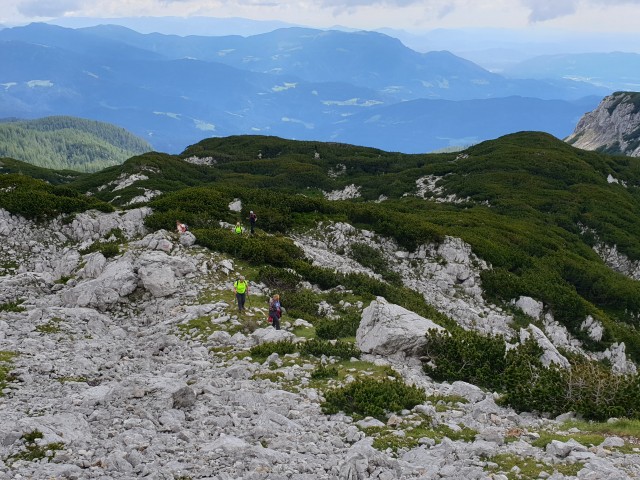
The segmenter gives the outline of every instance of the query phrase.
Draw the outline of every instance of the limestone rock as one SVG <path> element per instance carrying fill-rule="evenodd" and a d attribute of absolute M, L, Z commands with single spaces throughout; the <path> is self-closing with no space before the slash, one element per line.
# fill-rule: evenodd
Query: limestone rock
<path fill-rule="evenodd" d="M 556 347 L 551 343 L 544 333 L 539 328 L 532 324 L 531 324 L 525 329 L 520 329 L 520 342 L 523 343 L 530 338 L 537 342 L 540 347 L 544 350 L 544 352 L 541 358 L 543 365 L 548 366 L 552 363 L 564 368 L 569 368 L 570 366 L 569 361 L 564 356 L 560 354 Z"/>
<path fill-rule="evenodd" d="M 388 303 L 384 298 L 379 297 L 363 310 L 361 321 L 356 334 L 357 347 L 364 352 L 383 355 L 390 355 L 402 352 L 408 355 L 417 355 L 426 343 L 425 333 L 432 328 L 439 331 L 445 330 L 430 320 L 423 317 L 400 306 Z"/>
<path fill-rule="evenodd" d="M 627 156 L 640 157 L 640 146 L 638 142 L 638 129 L 640 125 L 640 112 L 637 108 L 637 104 L 640 94 L 636 92 L 617 92 L 604 98 L 595 110 L 584 115 L 577 124 L 574 132 L 564 140 L 573 146 L 587 150 L 604 150 L 610 153 L 619 153 Z"/>

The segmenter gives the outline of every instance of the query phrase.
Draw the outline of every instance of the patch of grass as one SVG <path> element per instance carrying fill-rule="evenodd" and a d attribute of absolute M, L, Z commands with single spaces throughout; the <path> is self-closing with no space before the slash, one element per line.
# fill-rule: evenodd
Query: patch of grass
<path fill-rule="evenodd" d="M 584 467 L 584 463 L 566 464 L 560 464 L 548 465 L 543 463 L 539 460 L 532 457 L 522 457 L 511 454 L 500 454 L 488 458 L 488 461 L 495 465 L 486 466 L 486 470 L 497 471 L 507 476 L 508 480 L 525 479 L 534 479 L 539 478 L 541 472 L 546 472 L 550 474 L 557 472 L 563 475 L 570 476 L 577 476 L 577 473 Z"/>
<path fill-rule="evenodd" d="M 292 332 L 295 336 L 303 338 L 308 339 L 316 338 L 316 332 L 315 327 L 295 327 Z"/>
<path fill-rule="evenodd" d="M 33 432 L 26 433 L 21 437 L 24 444 L 22 451 L 8 457 L 5 461 L 10 467 L 15 462 L 19 460 L 31 462 L 44 460 L 48 462 L 52 460 L 55 455 L 56 451 L 64 449 L 64 444 L 60 442 L 56 442 L 43 445 L 39 445 L 37 441 L 43 438 L 43 433 L 37 430 L 31 431 Z"/>
<path fill-rule="evenodd" d="M 272 381 L 273 383 L 277 383 L 284 378 L 284 373 L 275 371 L 273 372 L 263 372 L 254 374 L 251 378 L 253 380 L 257 380 L 259 379 Z"/>
<path fill-rule="evenodd" d="M 278 342 L 273 342 L 260 344 L 255 346 L 250 349 L 250 355 L 254 360 L 263 361 L 273 353 L 278 353 L 278 355 L 282 356 L 296 352 L 297 348 L 293 342 L 289 341 L 282 341 Z"/>
<path fill-rule="evenodd" d="M 61 383 L 73 382 L 80 383 L 86 383 L 88 380 L 88 378 L 84 376 L 65 376 L 61 377 L 58 377 L 56 380 Z"/>
<path fill-rule="evenodd" d="M 5 388 L 7 384 L 7 382 L 11 380 L 10 373 L 12 362 L 14 357 L 17 356 L 17 353 L 9 351 L 0 351 L 0 396 L 3 395 L 1 390 Z"/>
<path fill-rule="evenodd" d="M 435 405 L 436 412 L 443 412 L 451 409 L 457 407 L 457 404 L 460 403 L 464 404 L 469 403 L 467 399 L 461 396 L 457 395 L 434 395 L 427 397 L 427 401 L 429 401 Z"/>
<path fill-rule="evenodd" d="M 57 317 L 54 317 L 46 323 L 36 326 L 35 330 L 41 333 L 51 334 L 56 333 L 60 333 L 62 330 L 60 326 L 62 319 Z"/>
<path fill-rule="evenodd" d="M 213 333 L 222 329 L 219 324 L 213 324 L 211 316 L 201 316 L 184 323 L 177 325 L 178 330 L 182 336 L 189 336 L 193 338 L 205 338 L 205 339 Z"/>
<path fill-rule="evenodd" d="M 375 449 L 383 450 L 390 449 L 395 452 L 399 449 L 411 449 L 417 447 L 420 443 L 420 439 L 425 438 L 433 439 L 436 443 L 440 443 L 444 437 L 454 440 L 459 440 L 467 442 L 473 441 L 478 432 L 464 426 L 460 426 L 460 430 L 451 428 L 444 425 L 440 425 L 436 427 L 432 427 L 432 419 L 428 416 L 420 414 L 404 418 L 401 424 L 396 426 L 374 427 L 362 429 L 368 435 L 374 437 L 373 445 Z"/>
<path fill-rule="evenodd" d="M 427 397 L 427 401 L 429 401 L 435 404 L 442 402 L 448 404 L 454 405 L 458 403 L 466 404 L 469 403 L 466 398 L 459 395 L 432 395 Z"/>
<path fill-rule="evenodd" d="M 580 431 L 600 434 L 608 436 L 618 436 L 622 438 L 629 438 L 634 440 L 634 443 L 640 443 L 640 420 L 624 419 L 619 419 L 610 423 L 604 422 L 569 421 L 563 425 L 563 429 L 566 430 L 570 428 L 578 428 Z"/>
<path fill-rule="evenodd" d="M 22 312 L 26 310 L 26 308 L 22 307 L 21 304 L 22 304 L 24 300 L 15 300 L 17 301 L 10 302 L 0 303 L 0 312 Z"/>
<path fill-rule="evenodd" d="M 601 434 L 591 433 L 576 433 L 554 432 L 544 430 L 537 432 L 541 435 L 538 439 L 532 442 L 533 447 L 545 448 L 553 440 L 564 442 L 573 439 L 581 444 L 585 446 L 596 446 L 603 442 L 605 438 L 605 436 Z"/>
<path fill-rule="evenodd" d="M 16 261 L 12 260 L 8 260 L 0 262 L 0 276 L 12 274 L 14 274 L 17 269 L 19 268 L 19 264 Z"/>

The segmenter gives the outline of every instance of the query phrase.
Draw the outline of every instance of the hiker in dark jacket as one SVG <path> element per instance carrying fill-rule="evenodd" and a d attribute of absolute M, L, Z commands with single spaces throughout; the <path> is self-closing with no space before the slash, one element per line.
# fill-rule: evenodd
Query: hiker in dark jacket
<path fill-rule="evenodd" d="M 269 316 L 270 322 L 276 330 L 280 330 L 280 320 L 282 313 L 282 308 L 280 302 L 280 296 L 276 293 L 271 299 L 269 303 Z"/>
<path fill-rule="evenodd" d="M 256 232 L 254 232 L 255 226 L 257 219 L 257 215 L 252 211 L 251 210 L 249 216 L 250 228 L 250 232 L 252 235 Z"/>

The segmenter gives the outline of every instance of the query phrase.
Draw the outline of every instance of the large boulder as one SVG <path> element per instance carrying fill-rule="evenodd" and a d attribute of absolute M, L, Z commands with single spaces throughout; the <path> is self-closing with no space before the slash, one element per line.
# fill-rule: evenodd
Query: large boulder
<path fill-rule="evenodd" d="M 397 305 L 388 303 L 384 298 L 379 297 L 363 310 L 360 324 L 356 334 L 357 347 L 363 352 L 382 355 L 391 355 L 401 352 L 407 355 L 418 355 L 426 341 L 425 334 L 429 329 L 444 330 L 443 328 L 432 321 L 402 307 Z"/>
<path fill-rule="evenodd" d="M 541 319 L 544 307 L 543 303 L 532 298 L 527 296 L 521 296 L 516 300 L 512 300 L 512 304 L 513 304 L 521 310 L 527 315 L 537 320 Z"/>
<path fill-rule="evenodd" d="M 134 271 L 133 265 L 129 259 L 123 258 L 112 263 L 108 264 L 97 278 L 84 282 L 80 283 L 71 289 L 66 291 L 62 295 L 62 300 L 66 306 L 75 307 L 82 307 L 97 308 L 101 310 L 107 310 L 110 306 L 119 302 L 121 298 L 130 294 L 137 288 L 138 280 L 137 276 Z"/>
<path fill-rule="evenodd" d="M 137 262 L 140 281 L 144 288 L 151 292 L 154 297 L 162 297 L 170 295 L 178 291 L 180 284 L 180 278 L 196 271 L 196 267 L 192 260 L 187 257 L 177 256 L 171 256 L 161 251 L 151 251 L 143 253 L 139 258 Z"/>
<path fill-rule="evenodd" d="M 124 234 L 128 238 L 144 234 L 146 229 L 144 225 L 144 219 L 153 211 L 148 207 L 141 207 L 143 208 L 132 209 L 125 212 L 116 212 L 107 214 L 96 211 L 89 211 L 77 214 L 71 224 L 64 226 L 62 230 L 64 234 L 73 239 L 80 242 L 87 240 L 97 240 L 113 229 L 120 229 Z"/>

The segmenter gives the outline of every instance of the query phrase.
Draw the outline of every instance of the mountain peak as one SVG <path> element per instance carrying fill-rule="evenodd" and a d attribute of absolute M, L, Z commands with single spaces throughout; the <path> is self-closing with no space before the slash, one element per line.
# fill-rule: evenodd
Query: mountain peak
<path fill-rule="evenodd" d="M 573 134 L 567 137 L 566 141 L 576 147 L 588 150 L 595 150 L 615 154 L 621 154 L 629 156 L 640 157 L 640 92 L 616 92 L 604 98 L 600 104 L 595 110 L 584 115 L 577 125 Z"/>

